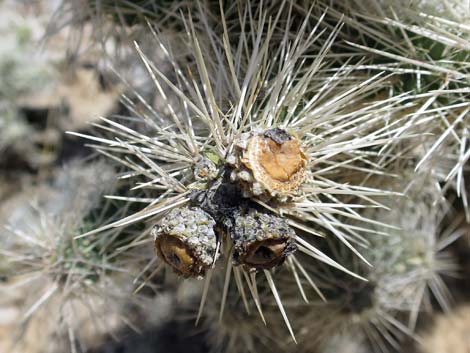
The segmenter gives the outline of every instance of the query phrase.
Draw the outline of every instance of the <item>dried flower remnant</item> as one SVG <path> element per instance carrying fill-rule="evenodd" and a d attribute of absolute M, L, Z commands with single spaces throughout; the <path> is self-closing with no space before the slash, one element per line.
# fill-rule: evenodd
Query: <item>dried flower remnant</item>
<path fill-rule="evenodd" d="M 242 135 L 240 139 L 235 142 L 235 152 L 228 157 L 228 163 L 235 167 L 231 177 L 234 180 L 239 180 L 243 187 L 245 196 L 263 196 L 267 198 L 275 197 L 284 202 L 289 197 L 294 195 L 305 178 L 307 158 L 298 139 L 284 130 L 279 128 L 272 128 L 259 133 L 249 134 Z"/>
<path fill-rule="evenodd" d="M 184 207 L 177 209 L 173 209 L 168 215 L 163 218 L 159 224 L 153 228 L 152 233 L 155 238 L 155 246 L 159 257 L 169 265 L 170 265 L 177 274 L 187 278 L 192 277 L 202 278 L 210 267 L 216 260 L 218 256 L 216 251 L 217 245 L 217 238 L 214 230 L 215 222 L 211 216 L 199 208 L 193 207 Z"/>
<path fill-rule="evenodd" d="M 260 212 L 251 208 L 248 212 L 239 214 L 235 219 L 234 226 L 230 231 L 230 235 L 234 244 L 233 257 L 235 264 L 242 264 L 251 269 L 269 269 L 282 264 L 288 255 L 294 252 L 297 248 L 295 241 L 296 235 L 294 231 L 283 218 L 270 214 Z"/>

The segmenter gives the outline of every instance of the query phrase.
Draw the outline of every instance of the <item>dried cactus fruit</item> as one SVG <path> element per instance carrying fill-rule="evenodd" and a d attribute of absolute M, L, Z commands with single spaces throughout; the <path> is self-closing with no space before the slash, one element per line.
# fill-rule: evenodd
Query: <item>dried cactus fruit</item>
<path fill-rule="evenodd" d="M 275 215 L 260 212 L 255 209 L 251 209 L 246 213 L 241 212 L 235 219 L 235 223 L 233 227 L 229 232 L 234 245 L 233 250 L 233 260 L 236 265 L 242 264 L 251 269 L 267 269 L 275 267 L 282 264 L 287 256 L 292 253 L 297 249 L 295 242 L 295 232 L 284 219 Z"/>
<path fill-rule="evenodd" d="M 184 207 L 182 208 L 174 209 L 161 220 L 160 224 L 156 225 L 152 230 L 152 234 L 155 239 L 155 246 L 158 256 L 169 265 L 171 266 L 175 273 L 186 278 L 190 277 L 203 278 L 204 274 L 216 260 L 218 256 L 216 252 L 217 242 L 217 238 L 214 230 L 215 222 L 212 217 L 201 209 L 196 207 Z"/>
<path fill-rule="evenodd" d="M 275 197 L 282 200 L 294 195 L 305 178 L 307 158 L 303 151 L 300 140 L 282 129 L 274 128 L 258 133 L 242 135 L 240 139 L 235 142 L 235 152 L 227 158 L 227 162 L 234 167 L 231 179 L 240 181 L 245 191 L 245 196 L 268 196 L 268 198 Z"/>

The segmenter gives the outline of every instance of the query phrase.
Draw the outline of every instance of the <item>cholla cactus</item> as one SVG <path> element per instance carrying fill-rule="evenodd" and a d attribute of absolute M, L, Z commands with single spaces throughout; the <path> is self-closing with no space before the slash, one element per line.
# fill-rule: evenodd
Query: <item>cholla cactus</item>
<path fill-rule="evenodd" d="M 27 336 L 31 336 L 31 332 L 43 319 L 41 336 L 44 337 L 44 349 L 51 351 L 62 351 L 68 346 L 75 352 L 77 344 L 84 347 L 91 338 L 107 332 L 120 323 L 120 313 L 124 310 L 126 305 L 139 303 L 139 296 L 132 296 L 134 270 L 128 265 L 122 268 L 116 253 L 117 237 L 126 238 L 118 233 L 108 234 L 108 238 L 75 240 L 74 237 L 113 213 L 111 204 L 103 207 L 101 199 L 105 193 L 113 189 L 115 174 L 111 168 L 102 162 L 88 165 L 79 164 L 71 165 L 58 176 L 51 187 L 45 186 L 34 194 L 30 191 L 26 203 L 18 205 L 5 214 L 5 226 L 7 231 L 4 235 L 0 251 L 2 255 L 1 266 L 1 276 L 8 282 L 2 287 L 2 291 L 10 292 L 18 289 L 28 294 L 24 301 L 21 316 L 18 320 L 18 338 L 22 338 L 19 348 L 28 343 Z M 94 333 L 87 328 L 90 318 L 95 316 L 100 318 Z M 114 239 L 114 244 L 110 244 L 109 238 Z"/>
<path fill-rule="evenodd" d="M 383 253 L 377 248 L 369 255 L 376 258 L 371 260 L 376 263 L 374 271 L 381 280 L 371 279 L 377 283 L 378 296 L 389 309 L 405 312 L 409 312 L 409 329 L 414 329 L 419 311 L 430 307 L 430 293 L 434 296 L 443 309 L 449 309 L 449 294 L 440 276 L 453 274 L 456 270 L 456 265 L 445 251 L 446 247 L 458 238 L 461 233 L 455 231 L 454 226 L 447 229 L 442 227 L 442 221 L 448 206 L 440 200 L 439 189 L 435 187 L 435 182 L 421 179 L 422 188 L 410 191 L 409 198 L 399 202 L 399 207 L 393 207 L 394 211 L 377 216 L 386 223 L 396 225 L 399 229 L 383 240 Z"/>
<path fill-rule="evenodd" d="M 379 71 L 395 72 L 395 84 L 392 89 L 396 92 L 413 92 L 416 106 L 408 112 L 409 119 L 407 124 L 416 125 L 419 137 L 415 146 L 421 155 L 416 155 L 416 170 L 423 173 L 432 172 L 439 181 L 443 183 L 443 195 L 449 190 L 455 190 L 465 206 L 468 220 L 470 216 L 464 178 L 465 174 L 465 164 L 469 157 L 467 139 L 468 131 L 468 84 L 469 72 L 467 63 L 470 57 L 470 30 L 464 21 L 468 13 L 468 3 L 449 1 L 442 3 L 427 1 L 376 0 L 364 1 L 351 0 L 337 3 L 338 7 L 329 12 L 336 20 L 344 19 L 345 25 L 339 36 L 350 46 L 351 57 L 355 58 L 360 53 L 367 57 L 359 68 L 372 74 Z"/>
<path fill-rule="evenodd" d="M 131 181 L 131 188 L 145 191 L 142 197 L 119 196 L 124 200 L 149 204 L 141 211 L 82 235 L 84 237 L 146 220 L 152 226 L 157 222 L 157 253 L 179 273 L 189 270 L 181 264 L 181 256 L 176 264 L 165 256 L 166 251 L 181 253 L 192 265 L 194 248 L 178 229 L 191 227 L 191 224 L 170 224 L 172 216 L 189 211 L 171 210 L 190 206 L 192 210 L 216 221 L 216 250 L 210 255 L 214 266 L 221 247 L 231 249 L 225 255 L 234 259 L 226 262 L 227 282 L 233 272 L 240 283 L 244 278 L 259 312 L 263 316 L 255 288 L 255 270 L 261 268 L 290 332 L 294 336 L 270 269 L 286 260 L 295 278 L 303 277 L 318 292 L 315 285 L 294 253 L 294 249 L 354 276 L 353 273 L 320 250 L 316 236 L 333 236 L 367 264 L 355 245 L 368 246 L 368 233 L 384 233 L 365 226 L 378 223 L 358 213 L 355 209 L 381 206 L 373 197 L 397 194 L 367 186 L 369 175 L 386 175 L 388 171 L 382 169 L 395 153 L 388 147 L 405 138 L 409 127 L 401 113 L 415 105 L 406 95 L 380 97 L 392 85 L 381 73 L 369 78 L 356 73 L 356 66 L 346 65 L 333 69 L 335 54 L 329 52 L 339 29 L 331 29 L 328 39 L 319 41 L 321 21 L 312 26 L 310 16 L 305 17 L 295 39 L 289 38 L 293 20 L 280 12 L 268 21 L 268 9 L 260 5 L 238 4 L 250 31 L 242 31 L 238 40 L 231 37 L 222 13 L 223 44 L 211 39 L 216 33 L 205 20 L 207 36 L 197 33 L 191 17 L 185 21 L 188 43 L 194 61 L 178 61 L 155 33 L 155 42 L 167 56 L 174 68 L 175 80 L 170 79 L 136 44 L 137 49 L 163 103 L 164 109 L 156 109 L 137 94 L 137 103 L 127 100 L 128 109 L 134 113 L 132 124 L 126 125 L 126 119 L 104 119 L 98 127 L 110 135 L 99 137 L 78 134 L 98 143 L 95 149 L 130 169 L 123 177 Z M 262 230 L 259 241 L 269 241 L 269 248 L 249 240 L 241 223 L 252 222 Z M 190 275 L 198 277 L 207 272 L 202 298 L 201 312 L 206 300 L 213 271 L 206 262 Z M 158 239 L 169 232 L 175 234 L 168 247 Z M 252 5 L 260 17 L 256 20 L 247 14 Z M 259 265 L 258 250 L 263 250 L 263 265 Z M 318 48 L 318 54 L 310 58 L 311 48 Z M 253 214 L 242 210 L 260 209 Z M 351 220 L 362 222 L 362 225 L 352 224 Z M 240 216 L 236 221 L 229 214 Z M 243 263 L 247 268 L 236 267 Z M 249 275 L 241 277 L 248 269 Z"/>
<path fill-rule="evenodd" d="M 299 303 L 300 309 L 292 316 L 299 332 L 304 332 L 298 335 L 299 344 L 309 351 L 316 347 L 325 350 L 343 337 L 353 337 L 357 346 L 370 346 L 373 351 L 386 352 L 393 348 L 398 350 L 400 341 L 407 335 L 413 338 L 418 314 L 423 311 L 431 310 L 431 296 L 435 299 L 444 310 L 450 310 L 450 294 L 441 276 L 452 275 L 457 271 L 456 263 L 445 249 L 463 233 L 457 223 L 453 222 L 446 227 L 442 221 L 447 208 L 440 198 L 440 191 L 432 180 L 420 177 L 421 189 L 410 190 L 409 196 L 386 203 L 392 210 L 370 210 L 375 216 L 368 215 L 377 221 L 396 226 L 395 230 L 381 229 L 389 234 L 385 237 L 371 239 L 371 246 L 363 252 L 374 266 L 370 268 L 351 260 L 342 260 L 350 263 L 368 282 L 359 281 L 336 274 L 319 276 L 324 270 L 320 268 L 310 267 L 311 275 L 319 277 L 319 283 L 326 281 L 324 292 L 329 300 L 324 305 Z M 340 257 L 348 255 L 341 248 L 334 252 Z M 284 285 L 280 295 L 287 296 Z M 316 332 L 315 338 L 308 332 Z"/>
<path fill-rule="evenodd" d="M 121 63 L 137 54 L 143 65 L 115 66 L 129 91 L 122 97 L 127 113 L 100 120 L 96 135 L 75 134 L 91 140 L 95 150 L 121 165 L 120 188 L 114 188 L 104 204 L 74 195 L 65 206 L 53 205 L 58 218 L 45 214 L 51 205 L 43 206 L 38 212 L 47 224 L 28 222 L 38 235 L 30 238 L 17 223 L 10 227 L 13 240 L 2 252 L 28 275 L 41 268 L 43 283 L 38 284 L 42 294 L 26 313 L 27 320 L 41 308 L 58 305 L 58 315 L 68 322 L 67 334 L 73 346 L 78 330 L 68 310 L 80 299 L 107 296 L 119 312 L 121 302 L 136 302 L 130 287 L 137 292 L 146 285 L 153 287 L 154 278 L 165 267 L 183 277 L 204 279 L 196 321 L 202 324 L 214 351 L 264 351 L 273 341 L 280 351 L 333 351 L 347 339 L 358 351 L 387 350 L 389 345 L 397 348 L 402 334 L 413 335 L 419 311 L 431 308 L 431 297 L 448 310 L 448 294 L 440 276 L 455 270 L 451 260 L 441 251 L 462 233 L 450 226 L 442 231 L 441 219 L 448 210 L 447 192 L 454 188 L 467 206 L 464 176 L 468 155 L 467 130 L 468 28 L 443 13 L 429 13 L 425 1 L 413 2 L 413 9 L 401 7 L 402 1 L 338 1 L 300 2 L 274 1 L 264 4 L 242 1 L 224 5 L 214 1 L 187 3 L 172 0 L 161 4 L 150 1 L 65 1 L 53 24 L 90 18 L 98 41 L 105 43 L 104 51 Z M 299 345 L 294 349 L 285 337 L 287 331 Z M 108 192 L 100 188 L 84 194 L 97 196 Z M 389 177 L 406 179 L 403 183 L 391 184 Z M 121 229 L 135 224 L 137 232 Z M 65 185 L 60 189 L 71 190 L 78 186 Z M 90 182 L 101 174 L 94 171 Z M 72 208 L 75 216 L 63 211 Z M 135 48 L 128 48 L 135 38 Z"/>

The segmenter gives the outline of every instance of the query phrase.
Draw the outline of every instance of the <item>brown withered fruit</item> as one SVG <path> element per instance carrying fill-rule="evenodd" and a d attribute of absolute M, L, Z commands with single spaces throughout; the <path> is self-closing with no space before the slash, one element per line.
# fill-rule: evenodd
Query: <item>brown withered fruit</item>
<path fill-rule="evenodd" d="M 206 272 L 215 262 L 218 256 L 216 252 L 217 244 L 217 238 L 214 229 L 216 223 L 211 216 L 201 209 L 197 207 L 182 207 L 184 208 L 174 209 L 167 214 L 152 230 L 153 237 L 154 235 L 156 252 L 161 259 L 172 268 L 174 272 L 186 278 L 190 277 L 203 278 Z"/>
<path fill-rule="evenodd" d="M 277 198 L 282 201 L 294 195 L 305 178 L 307 162 L 307 158 L 302 148 L 300 140 L 282 129 L 277 128 L 243 136 L 235 142 L 235 150 L 228 158 L 228 163 L 234 167 L 231 178 L 240 181 L 245 192 L 245 196 L 265 196 L 265 198 Z"/>
<path fill-rule="evenodd" d="M 233 258 L 235 265 L 243 265 L 249 269 L 269 269 L 281 265 L 289 254 L 293 253 L 297 248 L 295 241 L 296 234 L 284 219 L 275 215 L 261 212 L 255 209 L 250 209 L 247 211 L 243 211 L 235 217 L 234 225 L 230 232 L 233 243 Z"/>

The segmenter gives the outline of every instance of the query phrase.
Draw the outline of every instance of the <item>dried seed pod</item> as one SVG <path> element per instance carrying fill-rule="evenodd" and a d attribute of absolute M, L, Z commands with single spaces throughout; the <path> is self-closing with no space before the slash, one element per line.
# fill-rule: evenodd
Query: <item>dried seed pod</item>
<path fill-rule="evenodd" d="M 169 265 L 171 266 L 176 273 L 186 278 L 191 277 L 202 278 L 213 263 L 218 255 L 216 254 L 217 238 L 214 229 L 216 223 L 211 216 L 201 209 L 196 207 L 183 207 L 185 208 L 174 209 L 166 216 L 161 220 L 160 224 L 153 228 L 152 233 L 155 239 L 155 245 L 158 256 Z"/>
<path fill-rule="evenodd" d="M 295 137 L 284 130 L 277 128 L 266 130 L 260 133 L 248 134 L 244 134 L 239 140 L 235 142 L 235 152 L 227 158 L 227 162 L 233 166 L 234 170 L 231 176 L 232 180 L 238 180 L 242 185 L 245 192 L 245 196 L 264 196 L 268 198 L 275 197 L 282 201 L 294 195 L 305 178 L 307 158 L 303 151 L 300 141 Z"/>
<path fill-rule="evenodd" d="M 284 219 L 275 215 L 260 212 L 255 209 L 250 209 L 247 213 L 241 212 L 235 219 L 234 227 L 229 231 L 234 245 L 233 250 L 233 258 L 236 265 L 242 264 L 249 268 L 256 269 L 267 269 L 275 267 L 282 264 L 287 256 L 297 249 L 295 242 L 295 232 Z"/>

